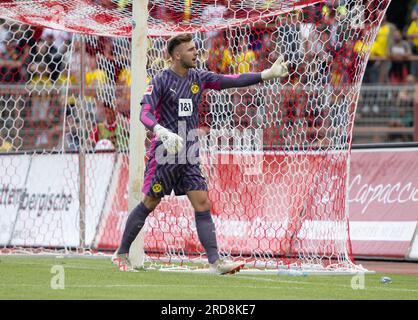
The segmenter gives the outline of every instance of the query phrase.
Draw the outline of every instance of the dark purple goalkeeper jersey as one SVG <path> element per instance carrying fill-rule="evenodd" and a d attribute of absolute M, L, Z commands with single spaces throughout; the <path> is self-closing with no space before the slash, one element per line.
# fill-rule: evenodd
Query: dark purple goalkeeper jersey
<path fill-rule="evenodd" d="M 165 69 L 153 78 L 143 97 L 140 119 L 146 127 L 152 130 L 157 123 L 173 132 L 178 133 L 179 123 L 187 123 L 187 132 L 192 129 L 196 129 L 198 125 L 198 109 L 200 104 L 203 91 L 207 89 L 211 89 L 220 90 L 235 87 L 243 87 L 261 82 L 261 73 L 249 73 L 237 75 L 224 75 L 218 74 L 204 70 L 189 69 L 187 76 L 183 77 L 180 76 L 170 69 Z"/>
<path fill-rule="evenodd" d="M 166 69 L 153 78 L 145 93 L 142 101 L 143 109 L 141 113 L 141 120 L 147 128 L 152 129 L 157 123 L 175 133 L 179 134 L 179 125 L 186 124 L 187 131 L 197 128 L 198 124 L 199 116 L 198 110 L 204 89 L 220 89 L 220 75 L 210 72 L 202 70 L 190 69 L 186 77 L 182 77 L 178 75 L 170 69 Z"/>
<path fill-rule="evenodd" d="M 185 147 L 182 152 L 187 155 L 187 161 L 181 164 L 162 164 L 156 159 L 156 150 L 162 143 L 153 138 L 148 154 L 149 158 L 145 174 L 143 192 L 149 196 L 158 197 L 169 194 L 173 188 L 176 194 L 184 194 L 189 190 L 207 190 L 206 182 L 200 171 L 198 163 L 189 161 L 190 153 L 194 154 L 194 160 L 199 157 L 197 131 L 191 131 L 198 128 L 199 118 L 199 107 L 203 91 L 207 89 L 220 90 L 235 87 L 243 87 L 258 83 L 262 81 L 260 73 L 251 73 L 236 75 L 222 75 L 204 70 L 189 69 L 187 76 L 181 77 L 170 69 L 165 69 L 152 79 L 144 94 L 141 104 L 140 120 L 148 129 L 152 130 L 158 124 L 179 135 L 183 138 Z M 195 148 L 192 152 L 188 152 L 191 147 Z"/>

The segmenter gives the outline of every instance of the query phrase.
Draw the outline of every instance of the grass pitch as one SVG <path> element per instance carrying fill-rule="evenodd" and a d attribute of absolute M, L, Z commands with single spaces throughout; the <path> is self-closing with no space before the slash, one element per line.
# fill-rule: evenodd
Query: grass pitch
<path fill-rule="evenodd" d="M 186 300 L 240 300 L 323 299 L 327 300 L 350 299 L 360 300 L 365 299 L 418 299 L 418 277 L 393 274 L 375 274 L 365 275 L 364 287 L 352 288 L 352 276 L 310 276 L 260 275 L 238 274 L 227 276 L 222 276 L 210 274 L 200 274 L 165 272 L 151 270 L 134 273 L 124 273 L 119 271 L 111 264 L 110 259 L 97 259 L 66 257 L 62 258 L 50 257 L 0 256 L 0 299 L 12 300 L 17 299 L 59 299 L 79 299 L 83 300 L 94 299 Z M 64 289 L 53 289 L 50 284 L 58 269 L 64 270 Z M 390 284 L 381 284 L 379 280 L 383 276 L 389 276 L 394 281 Z"/>

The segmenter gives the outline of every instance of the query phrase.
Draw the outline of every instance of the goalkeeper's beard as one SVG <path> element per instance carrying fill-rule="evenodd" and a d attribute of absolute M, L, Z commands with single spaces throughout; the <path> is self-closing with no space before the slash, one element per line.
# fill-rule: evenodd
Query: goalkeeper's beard
<path fill-rule="evenodd" d="M 187 63 L 186 61 L 182 61 L 182 66 L 183 68 L 189 70 L 187 69 L 191 69 L 196 68 L 196 62 L 192 62 L 192 64 Z"/>

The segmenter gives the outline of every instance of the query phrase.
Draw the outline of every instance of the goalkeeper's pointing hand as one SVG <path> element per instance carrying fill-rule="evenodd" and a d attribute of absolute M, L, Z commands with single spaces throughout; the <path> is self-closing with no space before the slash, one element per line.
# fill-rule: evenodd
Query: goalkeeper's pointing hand
<path fill-rule="evenodd" d="M 157 124 L 154 128 L 154 130 L 153 130 L 156 135 L 158 140 L 161 140 L 164 146 L 168 153 L 173 154 L 175 154 L 179 152 L 183 147 L 183 139 L 178 135 L 174 133 L 160 125 Z"/>
<path fill-rule="evenodd" d="M 280 77 L 284 77 L 288 75 L 288 69 L 287 64 L 288 63 L 284 62 L 284 57 L 280 55 L 273 65 L 268 69 L 262 71 L 261 76 L 263 80 L 264 81 L 269 80 Z"/>

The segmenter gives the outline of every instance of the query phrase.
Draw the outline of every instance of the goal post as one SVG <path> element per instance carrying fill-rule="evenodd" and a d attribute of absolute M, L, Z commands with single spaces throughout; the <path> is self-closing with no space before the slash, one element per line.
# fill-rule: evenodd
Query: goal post
<path fill-rule="evenodd" d="M 128 208 L 129 212 L 133 210 L 135 206 L 139 204 L 143 197 L 140 189 L 143 183 L 144 171 L 145 147 L 146 130 L 143 124 L 139 122 L 140 116 L 140 101 L 146 87 L 147 73 L 146 67 L 147 65 L 147 40 L 148 28 L 147 24 L 148 18 L 148 0 L 133 0 L 133 19 L 131 57 L 131 72 L 134 76 L 132 78 L 131 90 L 130 113 L 131 117 L 130 126 L 129 159 L 129 182 L 128 193 L 129 197 L 128 204 Z M 133 265 L 136 267 L 142 266 L 144 261 L 144 230 L 142 230 L 132 244 L 130 249 L 129 256 Z"/>
<path fill-rule="evenodd" d="M 140 100 L 148 81 L 170 64 L 165 50 L 169 37 L 182 32 L 192 33 L 198 52 L 198 68 L 224 74 L 259 72 L 269 67 L 282 54 L 289 65 L 289 76 L 245 88 L 204 91 L 199 109 L 199 137 L 202 172 L 207 178 L 212 210 L 221 255 L 226 258 L 244 260 L 249 268 L 273 270 L 291 268 L 314 271 L 349 272 L 362 269 L 353 262 L 349 231 L 348 194 L 349 165 L 353 127 L 360 87 L 373 42 L 390 0 L 356 0 L 336 1 L 305 0 L 239 1 L 130 0 L 126 1 L 43 0 L 0 1 L 0 48 L 2 63 L 0 71 L 0 206 L 2 213 L 0 243 L 1 251 L 74 252 L 95 253 L 99 251 L 113 252 L 117 249 L 128 214 L 140 202 L 144 170 L 152 136 L 139 121 Z M 130 255 L 137 267 L 148 261 L 155 264 L 206 262 L 206 255 L 197 237 L 193 210 L 187 198 L 168 195 L 148 218 L 144 228 L 131 247 Z"/>

